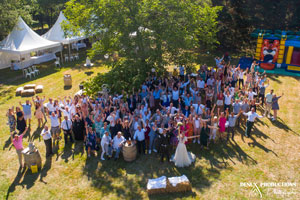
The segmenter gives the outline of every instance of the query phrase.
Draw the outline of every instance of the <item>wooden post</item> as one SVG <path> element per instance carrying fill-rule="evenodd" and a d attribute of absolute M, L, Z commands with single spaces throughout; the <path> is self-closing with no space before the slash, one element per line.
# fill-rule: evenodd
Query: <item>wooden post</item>
<path fill-rule="evenodd" d="M 69 52 L 69 60 L 71 55 L 70 43 L 68 44 Z"/>
<path fill-rule="evenodd" d="M 60 54 L 61 52 L 61 63 L 63 63 L 63 52 L 62 54 L 63 48 L 63 44 L 62 47 Z"/>

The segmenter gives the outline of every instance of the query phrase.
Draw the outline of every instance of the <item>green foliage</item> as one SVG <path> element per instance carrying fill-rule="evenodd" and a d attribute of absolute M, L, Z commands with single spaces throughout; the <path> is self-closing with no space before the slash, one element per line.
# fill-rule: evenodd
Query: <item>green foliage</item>
<path fill-rule="evenodd" d="M 163 72 L 165 65 L 172 63 L 189 65 L 195 62 L 197 55 L 201 49 L 213 49 L 218 42 L 216 38 L 216 34 L 218 30 L 217 14 L 221 9 L 221 7 L 213 7 L 204 2 L 199 0 L 195 1 L 191 0 L 182 1 L 168 0 L 122 0 L 118 1 L 112 0 L 86 1 L 71 0 L 66 5 L 65 14 L 72 24 L 64 26 L 66 29 L 78 32 L 79 28 L 84 29 L 86 35 L 92 36 L 94 42 L 92 48 L 89 53 L 91 57 L 108 54 L 111 57 L 116 54 L 123 59 L 121 62 L 116 59 L 108 59 L 107 64 L 113 68 L 107 78 L 101 77 L 100 80 L 107 80 L 107 84 L 111 82 L 110 75 L 115 80 L 121 81 L 120 87 L 129 88 L 128 84 L 134 84 L 141 81 L 142 76 L 142 72 L 146 72 L 153 67 Z M 127 74 L 125 79 L 118 74 L 122 71 Z M 110 87 L 115 88 L 116 83 Z M 135 73 L 138 69 L 141 73 Z"/>
<path fill-rule="evenodd" d="M 116 92 L 120 94 L 123 91 L 132 91 L 132 89 L 138 89 L 143 82 L 151 71 L 152 68 L 150 66 L 146 66 L 139 68 L 134 67 L 130 61 L 125 59 L 121 59 L 114 63 L 113 64 L 112 68 L 109 72 L 98 74 L 93 78 L 84 83 L 85 89 L 89 95 L 93 95 L 102 90 L 101 86 L 104 84 L 108 84 L 110 89 L 113 93 Z M 159 74 L 163 74 L 164 70 L 160 69 L 156 69 Z"/>
<path fill-rule="evenodd" d="M 19 16 L 21 16 L 26 22 L 30 24 L 32 23 L 32 19 L 30 14 L 31 8 L 30 4 L 31 5 L 30 1 L 22 0 L 2 0 L 0 4 L 0 40 L 4 39 L 9 33 L 13 28 L 17 22 Z"/>

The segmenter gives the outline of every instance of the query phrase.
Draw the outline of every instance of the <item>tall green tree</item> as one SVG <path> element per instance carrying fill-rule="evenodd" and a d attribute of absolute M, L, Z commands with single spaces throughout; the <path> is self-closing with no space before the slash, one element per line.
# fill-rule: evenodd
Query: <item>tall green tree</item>
<path fill-rule="evenodd" d="M 45 32 L 44 27 L 45 24 L 47 24 L 50 29 L 55 22 L 60 11 L 62 11 L 67 0 L 33 0 L 34 2 L 33 6 L 34 8 L 32 13 L 34 18 L 39 24 L 42 30 L 42 32 Z"/>
<path fill-rule="evenodd" d="M 213 49 L 218 42 L 216 38 L 216 34 L 218 30 L 217 14 L 222 7 L 213 7 L 203 1 L 197 0 L 187 0 L 183 1 L 173 0 L 100 0 L 94 1 L 76 0 L 72 0 L 66 3 L 66 8 L 65 13 L 72 25 L 66 26 L 67 29 L 71 29 L 76 32 L 80 28 L 84 29 L 85 33 L 97 39 L 90 52 L 91 56 L 103 55 L 107 54 L 111 56 L 116 54 L 122 58 L 122 65 L 127 65 L 127 71 L 132 71 L 133 78 L 139 74 L 145 74 L 153 67 L 159 70 L 163 70 L 165 65 L 171 63 L 179 63 L 188 65 L 194 62 L 200 49 Z M 116 60 L 112 60 L 111 66 L 116 66 L 120 67 L 120 63 L 114 63 Z"/>
<path fill-rule="evenodd" d="M 32 18 L 30 13 L 32 9 L 30 5 L 31 3 L 30 1 L 22 0 L 1 0 L 0 7 L 0 40 L 4 39 L 9 33 L 15 25 L 17 22 L 19 16 L 21 16 L 27 23 L 31 23 L 32 22 Z"/>

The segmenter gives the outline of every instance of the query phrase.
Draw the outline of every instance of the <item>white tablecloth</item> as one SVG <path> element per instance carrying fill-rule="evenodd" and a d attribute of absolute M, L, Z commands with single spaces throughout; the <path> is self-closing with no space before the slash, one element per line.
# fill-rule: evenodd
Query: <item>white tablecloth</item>
<path fill-rule="evenodd" d="M 73 43 L 72 45 L 72 49 L 76 49 L 77 50 L 81 48 L 86 48 L 86 44 L 84 43 Z"/>
<path fill-rule="evenodd" d="M 36 64 L 40 64 L 41 63 L 50 61 L 56 59 L 56 57 L 54 53 L 50 53 L 46 54 L 43 54 L 45 55 L 31 57 L 29 60 L 21 61 L 23 62 L 14 63 L 14 68 L 17 69 L 15 68 L 21 69 L 29 67 Z"/>
<path fill-rule="evenodd" d="M 177 187 L 175 186 L 179 183 L 185 182 L 189 182 L 188 178 L 184 175 L 182 176 L 176 177 L 172 177 L 168 178 L 168 179 L 170 183 L 173 187 Z"/>
<path fill-rule="evenodd" d="M 147 184 L 147 188 L 148 190 L 153 189 L 159 189 L 166 188 L 167 183 L 166 180 L 166 176 L 164 176 L 154 179 L 149 179 Z"/>

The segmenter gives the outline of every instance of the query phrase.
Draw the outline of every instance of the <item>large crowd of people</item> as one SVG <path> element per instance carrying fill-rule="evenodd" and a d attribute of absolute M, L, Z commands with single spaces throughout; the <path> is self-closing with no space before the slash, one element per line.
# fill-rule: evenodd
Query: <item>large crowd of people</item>
<path fill-rule="evenodd" d="M 209 68 L 205 65 L 201 66 L 197 73 L 187 73 L 184 66 L 175 67 L 173 71 L 164 77 L 153 72 L 138 89 L 134 90 L 129 94 L 99 94 L 95 97 L 90 97 L 84 94 L 55 99 L 36 96 L 15 108 L 10 108 L 7 113 L 12 142 L 16 148 L 20 159 L 20 166 L 22 166 L 20 150 L 22 146 L 22 136 L 30 125 L 33 111 L 39 127 L 43 127 L 41 134 L 46 144 L 46 156 L 52 156 L 52 146 L 62 139 L 63 134 L 65 144 L 83 140 L 88 157 L 101 151 L 101 160 L 110 159 L 114 153 L 114 158 L 118 160 L 124 141 L 131 141 L 136 144 L 139 154 L 150 154 L 154 152 L 161 154 L 161 162 L 166 157 L 168 161 L 171 160 L 170 153 L 170 147 L 179 144 L 195 143 L 202 148 L 213 148 L 213 144 L 218 140 L 223 141 L 234 140 L 237 127 L 245 125 L 245 136 L 250 138 L 255 119 L 265 116 L 270 118 L 271 109 L 273 112 L 273 120 L 277 120 L 277 113 L 279 109 L 278 100 L 281 96 L 277 96 L 272 89 L 266 95 L 266 90 L 269 86 L 269 81 L 266 74 L 258 72 L 255 61 L 251 67 L 244 70 L 237 66 L 230 65 L 229 58 L 215 58 L 217 66 Z M 49 127 L 44 124 L 50 120 Z M 261 115 L 257 114 L 260 110 Z"/>

